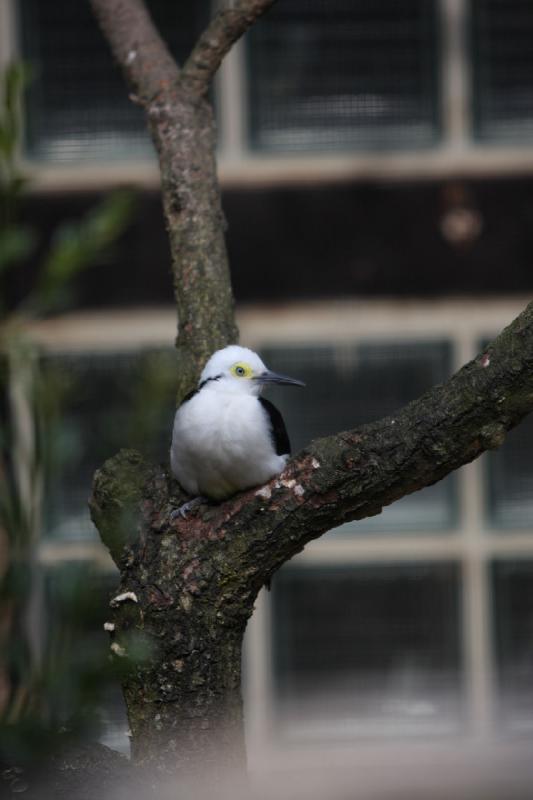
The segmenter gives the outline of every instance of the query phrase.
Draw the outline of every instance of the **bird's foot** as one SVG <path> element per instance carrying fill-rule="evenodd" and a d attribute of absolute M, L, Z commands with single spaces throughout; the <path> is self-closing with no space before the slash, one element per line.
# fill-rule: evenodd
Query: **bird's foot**
<path fill-rule="evenodd" d="M 205 496 L 199 496 L 183 504 L 177 509 L 172 512 L 170 516 L 171 520 L 175 520 L 179 515 L 182 519 L 186 519 L 190 512 L 197 508 L 202 504 L 209 501 Z"/>

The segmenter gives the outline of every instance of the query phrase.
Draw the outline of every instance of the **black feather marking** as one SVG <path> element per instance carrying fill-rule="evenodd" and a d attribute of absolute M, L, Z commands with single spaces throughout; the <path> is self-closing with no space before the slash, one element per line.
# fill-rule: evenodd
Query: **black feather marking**
<path fill-rule="evenodd" d="M 192 390 L 185 395 L 180 405 L 181 406 L 191 399 L 210 381 L 216 381 L 223 377 L 219 374 L 218 376 L 210 377 L 204 380 L 197 388 Z"/>
<path fill-rule="evenodd" d="M 199 384 L 198 389 L 198 391 L 202 389 L 208 382 L 213 381 L 217 381 L 221 379 L 223 377 L 220 373 L 219 375 L 207 378 Z"/>
<path fill-rule="evenodd" d="M 183 405 L 198 393 L 199 389 L 194 389 L 187 393 L 182 400 L 180 404 L 180 408 Z"/>
<path fill-rule="evenodd" d="M 268 417 L 273 444 L 277 455 L 291 454 L 291 449 L 290 442 L 282 416 L 278 409 L 267 399 L 259 397 L 259 401 Z"/>

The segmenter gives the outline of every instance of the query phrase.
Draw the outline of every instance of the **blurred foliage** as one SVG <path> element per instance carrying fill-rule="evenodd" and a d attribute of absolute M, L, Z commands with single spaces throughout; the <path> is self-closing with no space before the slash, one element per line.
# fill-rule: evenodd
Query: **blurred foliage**
<path fill-rule="evenodd" d="M 17 151 L 22 133 L 21 110 L 21 98 L 23 91 L 29 80 L 30 74 L 26 64 L 10 64 L 0 76 L 0 274 L 6 269 L 21 262 L 29 256 L 35 245 L 35 237 L 32 230 L 15 222 L 19 199 L 27 183 L 26 177 L 20 172 L 17 162 Z"/>
<path fill-rule="evenodd" d="M 35 287 L 24 303 L 24 310 L 40 314 L 65 309 L 74 299 L 72 281 L 81 271 L 93 265 L 113 244 L 122 233 L 131 218 L 134 205 L 134 196 L 130 190 L 116 190 L 106 197 L 80 221 L 63 223 L 54 233 L 48 252 L 44 259 Z"/>
<path fill-rule="evenodd" d="M 80 220 L 69 220 L 62 223 L 55 231 L 39 266 L 36 282 L 17 310 L 11 309 L 10 318 L 18 318 L 19 314 L 35 316 L 57 312 L 68 307 L 74 299 L 74 280 L 80 272 L 96 263 L 122 234 L 131 220 L 135 206 L 135 194 L 129 189 L 120 189 L 110 193 Z M 20 170 L 18 155 L 22 134 L 22 96 L 32 74 L 27 65 L 18 63 L 8 66 L 0 77 L 0 280 L 7 271 L 20 266 L 36 253 L 39 242 L 37 231 L 30 226 L 22 224 L 18 218 L 20 203 L 30 179 Z M 6 334 L 7 309 L 2 306 L 2 295 L 0 291 L 0 323 L 3 316 L 4 338 Z M 3 332 L 0 328 L 0 345 Z"/>
<path fill-rule="evenodd" d="M 46 485 L 45 524 L 49 536 L 59 540 L 98 537 L 89 520 L 86 505 L 87 490 L 95 470 L 109 457 L 125 446 L 140 450 L 147 459 L 159 461 L 166 459 L 175 404 L 176 352 L 171 346 L 167 349 L 148 349 L 134 352 L 106 352 L 83 354 L 57 354 L 46 357 L 41 364 L 47 381 L 58 388 L 56 393 L 61 395 L 61 414 L 49 415 L 53 422 L 48 426 L 50 443 L 46 450 L 49 465 L 46 471 L 50 479 Z"/>
<path fill-rule="evenodd" d="M 58 428 L 69 386 L 52 375 L 44 375 L 37 346 L 24 334 L 26 320 L 66 309 L 73 302 L 76 277 L 103 258 L 128 226 L 134 212 L 136 198 L 131 190 L 118 190 L 107 195 L 81 219 L 64 221 L 53 233 L 50 243 L 41 243 L 34 227 L 20 222 L 20 205 L 30 181 L 20 168 L 18 157 L 22 134 L 22 98 L 32 72 L 26 64 L 9 65 L 0 76 L 0 763 L 4 765 L 31 759 L 52 750 L 67 727 L 73 736 L 95 723 L 96 701 L 111 678 L 106 641 L 102 632 L 95 641 L 94 631 L 104 614 L 108 596 L 101 577 L 80 563 L 45 569 L 39 560 L 37 551 L 42 525 L 42 508 L 47 476 L 56 461 L 54 433 Z M 17 307 L 8 309 L 1 285 L 10 270 L 21 269 L 40 252 L 36 280 Z"/>
<path fill-rule="evenodd" d="M 69 562 L 30 574 L 28 564 L 10 572 L 17 585 L 3 587 L 2 614 L 6 613 L 5 596 L 28 597 L 38 584 L 40 603 L 37 614 L 43 637 L 38 660 L 32 660 L 26 641 L 20 636 L 11 636 L 9 657 L 10 678 L 19 678 L 1 717 L 0 732 L 0 762 L 2 766 L 31 763 L 37 758 L 45 758 L 67 741 L 72 744 L 73 740 L 97 734 L 101 723 L 101 702 L 107 688 L 116 681 L 115 666 L 109 659 L 106 638 L 102 630 L 102 621 L 105 617 L 109 587 L 104 577 L 88 564 L 81 562 Z"/>

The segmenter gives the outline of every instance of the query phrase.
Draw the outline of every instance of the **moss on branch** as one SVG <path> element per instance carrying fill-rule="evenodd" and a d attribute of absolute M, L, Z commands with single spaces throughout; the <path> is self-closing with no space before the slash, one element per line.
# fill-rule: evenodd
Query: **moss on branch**
<path fill-rule="evenodd" d="M 121 567 L 126 551 L 137 543 L 143 527 L 157 525 L 157 517 L 169 499 L 169 494 L 166 476 L 160 468 L 145 461 L 139 452 L 132 450 L 121 450 L 118 454 L 106 461 L 101 469 L 97 470 L 94 477 L 92 494 L 89 502 L 91 517 L 100 534 L 101 539 L 108 549 L 117 566 Z M 173 500 L 178 501 L 179 493 Z"/>

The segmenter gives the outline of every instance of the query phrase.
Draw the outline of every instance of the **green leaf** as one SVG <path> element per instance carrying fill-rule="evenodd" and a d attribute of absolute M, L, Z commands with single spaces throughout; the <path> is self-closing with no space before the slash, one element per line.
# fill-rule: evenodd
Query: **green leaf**
<path fill-rule="evenodd" d="M 68 284 L 83 270 L 93 265 L 101 258 L 124 231 L 131 220 L 136 197 L 132 191 L 122 189 L 111 193 L 94 208 L 79 222 L 66 222 L 55 231 L 48 254 L 45 260 L 35 296 L 41 310 L 49 310 L 63 304 L 68 292 Z"/>
<path fill-rule="evenodd" d="M 30 67 L 23 62 L 14 62 L 5 69 L 2 78 L 2 93 L 0 109 L 0 153 L 10 165 L 13 160 L 17 143 L 21 135 L 21 113 L 22 93 L 30 78 Z"/>
<path fill-rule="evenodd" d="M 82 223 L 82 233 L 92 239 L 94 249 L 101 251 L 120 236 L 126 228 L 131 219 L 135 203 L 135 195 L 132 190 L 121 189 L 115 191 L 106 197 L 99 205 L 89 212 L 84 223 Z"/>
<path fill-rule="evenodd" d="M 14 149 L 16 139 L 11 128 L 7 123 L 7 121 L 0 121 L 0 153 L 6 161 L 11 159 Z"/>
<path fill-rule="evenodd" d="M 36 243 L 36 238 L 35 231 L 26 226 L 18 225 L 12 225 L 0 230 L 0 272 L 19 263 L 28 257 L 34 248 Z"/>
<path fill-rule="evenodd" d="M 12 198 L 19 196 L 22 192 L 26 189 L 30 182 L 29 178 L 21 174 L 15 174 L 11 179 L 9 183 L 8 190 Z"/>
<path fill-rule="evenodd" d="M 19 107 L 19 103 L 23 92 L 31 80 L 32 76 L 32 68 L 27 62 L 21 61 L 10 63 L 5 70 L 4 77 L 4 95 L 3 100 L 6 111 L 12 115 L 18 115 Z"/>

